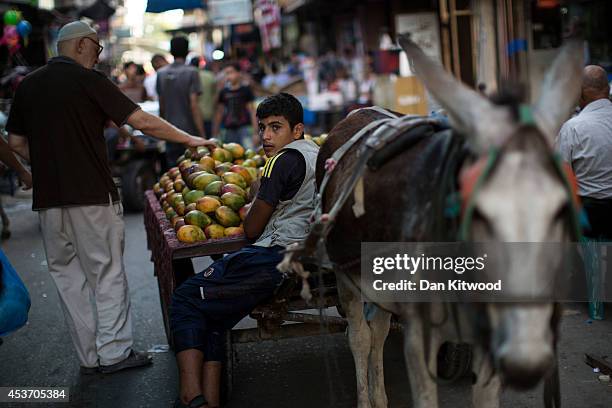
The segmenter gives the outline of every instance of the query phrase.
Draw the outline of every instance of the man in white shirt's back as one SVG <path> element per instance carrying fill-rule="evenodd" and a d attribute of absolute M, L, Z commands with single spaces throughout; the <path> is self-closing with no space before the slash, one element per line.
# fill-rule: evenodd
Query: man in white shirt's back
<path fill-rule="evenodd" d="M 581 198 L 589 219 L 591 229 L 589 237 L 612 240 L 612 103 L 609 98 L 610 88 L 605 70 L 599 66 L 591 65 L 584 68 L 582 92 L 580 100 L 581 113 L 564 124 L 558 136 L 557 147 L 562 157 L 572 168 L 577 178 L 578 184 L 578 193 Z"/>
<path fill-rule="evenodd" d="M 144 81 L 144 86 L 146 90 L 148 99 L 158 101 L 158 96 L 156 88 L 157 75 L 157 71 L 164 66 L 168 65 L 168 63 L 164 56 L 160 54 L 156 54 L 151 58 L 151 63 L 155 71 L 155 72 L 147 76 Z"/>

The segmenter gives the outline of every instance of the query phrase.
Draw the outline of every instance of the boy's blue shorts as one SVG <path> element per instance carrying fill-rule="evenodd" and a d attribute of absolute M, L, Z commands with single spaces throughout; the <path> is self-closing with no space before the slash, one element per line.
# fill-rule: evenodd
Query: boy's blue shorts
<path fill-rule="evenodd" d="M 213 263 L 210 267 L 188 279 L 174 292 L 170 311 L 170 324 L 176 353 L 189 349 L 197 349 L 203 351 L 205 361 L 224 361 L 224 333 L 246 316 L 259 304 L 271 297 L 282 280 L 282 274 L 276 269 L 276 265 L 281 262 L 283 256 L 280 252 L 283 248 L 279 246 L 269 247 L 248 246 Z"/>

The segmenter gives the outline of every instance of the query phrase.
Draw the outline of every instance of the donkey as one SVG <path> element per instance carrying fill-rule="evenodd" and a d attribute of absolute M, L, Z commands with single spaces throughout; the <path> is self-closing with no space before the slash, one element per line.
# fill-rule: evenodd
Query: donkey
<path fill-rule="evenodd" d="M 437 101 L 445 108 L 457 134 L 464 135 L 470 154 L 460 157 L 460 149 L 449 155 L 438 136 L 427 137 L 389 159 L 377 171 L 367 168 L 363 176 L 363 206 L 366 214 L 356 218 L 354 211 L 355 197 L 352 193 L 339 212 L 327 237 L 326 247 L 330 260 L 335 264 L 340 301 L 348 322 L 348 337 L 356 368 L 358 408 L 387 407 L 383 370 L 383 346 L 389 331 L 391 314 L 397 315 L 404 328 L 404 353 L 415 408 L 434 408 L 438 406 L 437 387 L 432 375 L 436 374 L 435 354 L 440 344 L 454 334 L 447 324 L 434 327 L 427 322 L 437 321 L 444 312 L 445 304 L 432 304 L 425 308 L 415 303 L 383 303 L 371 319 L 366 319 L 359 289 L 368 297 L 367 288 L 359 288 L 361 241 L 413 241 L 428 242 L 445 240 L 430 227 L 442 213 L 436 213 L 434 204 L 440 193 L 438 168 L 454 160 L 457 164 L 456 178 L 474 162 L 483 157 L 492 146 L 500 149 L 496 164 L 470 199 L 473 211 L 467 239 L 480 242 L 565 242 L 571 239 L 571 223 L 562 215 L 573 202 L 563 179 L 551 164 L 553 142 L 562 124 L 568 117 L 579 95 L 583 52 L 578 40 L 568 42 L 550 68 L 543 85 L 541 95 L 531 111 L 533 119 L 532 123 L 520 123 L 516 107 L 497 105 L 457 81 L 438 64 L 431 60 L 406 36 L 400 36 L 399 42 L 411 61 L 414 71 Z M 468 305 L 459 305 L 459 321 L 464 330 L 463 340 L 470 340 L 474 346 L 473 369 L 476 375 L 472 400 L 476 407 L 498 407 L 502 384 L 530 388 L 547 377 L 555 366 L 555 331 L 559 314 L 553 303 L 521 304 L 481 304 L 479 311 Z M 336 150 L 364 126 L 382 117 L 381 113 L 371 110 L 362 110 L 341 121 L 330 133 L 317 158 L 317 181 L 319 187 L 326 171 L 326 162 Z M 333 206 L 355 168 L 359 142 L 336 165 L 322 198 L 322 207 L 324 214 Z M 552 273 L 545 268 L 551 261 L 534 252 L 528 263 L 532 268 L 525 270 L 510 265 L 507 272 L 527 276 Z M 472 330 L 474 313 L 487 322 L 487 330 L 483 333 Z"/>

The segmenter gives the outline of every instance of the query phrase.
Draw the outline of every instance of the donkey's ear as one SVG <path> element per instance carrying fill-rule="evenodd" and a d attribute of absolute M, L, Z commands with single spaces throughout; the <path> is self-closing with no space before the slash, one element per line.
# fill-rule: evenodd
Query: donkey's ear
<path fill-rule="evenodd" d="M 455 128 L 463 132 L 466 136 L 474 139 L 476 147 L 484 149 L 508 136 L 515 129 L 510 112 L 507 108 L 496 106 L 483 96 L 466 86 L 451 75 L 438 63 L 427 57 L 421 49 L 410 38 L 409 34 L 405 33 L 398 36 L 398 42 L 409 58 L 413 70 L 436 100 L 443 106 L 448 113 Z"/>
<path fill-rule="evenodd" d="M 534 107 L 534 116 L 538 126 L 552 145 L 562 125 L 569 117 L 571 112 L 577 103 L 581 92 L 582 72 L 584 65 L 584 50 L 582 40 L 572 39 L 564 45 L 548 71 L 544 80 L 539 98 Z"/>

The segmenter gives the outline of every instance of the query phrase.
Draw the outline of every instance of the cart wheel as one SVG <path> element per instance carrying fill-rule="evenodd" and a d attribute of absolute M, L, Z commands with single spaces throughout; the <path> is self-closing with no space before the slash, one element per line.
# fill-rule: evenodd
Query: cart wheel
<path fill-rule="evenodd" d="M 445 381 L 453 381 L 460 378 L 465 375 L 471 373 L 472 349 L 471 345 L 464 343 L 445 342 L 441 346 L 437 356 L 437 370 L 438 378 Z"/>
<path fill-rule="evenodd" d="M 156 177 L 155 170 L 147 160 L 136 160 L 128 163 L 123 170 L 122 181 L 123 202 L 126 209 L 132 211 L 142 211 L 144 208 L 144 194 L 146 190 L 152 188 L 156 181 Z"/>
<path fill-rule="evenodd" d="M 225 349 L 225 360 L 222 366 L 221 386 L 220 395 L 221 405 L 225 407 L 230 399 L 233 386 L 233 372 L 235 360 L 234 357 L 234 349 L 232 339 L 231 330 L 226 330 Z"/>
<path fill-rule="evenodd" d="M 170 349 L 174 349 L 173 344 L 173 340 L 171 335 L 169 317 L 169 305 L 162 293 L 161 285 L 159 279 L 157 279 L 159 296 L 161 308 L 163 323 L 168 345 L 169 345 Z"/>

